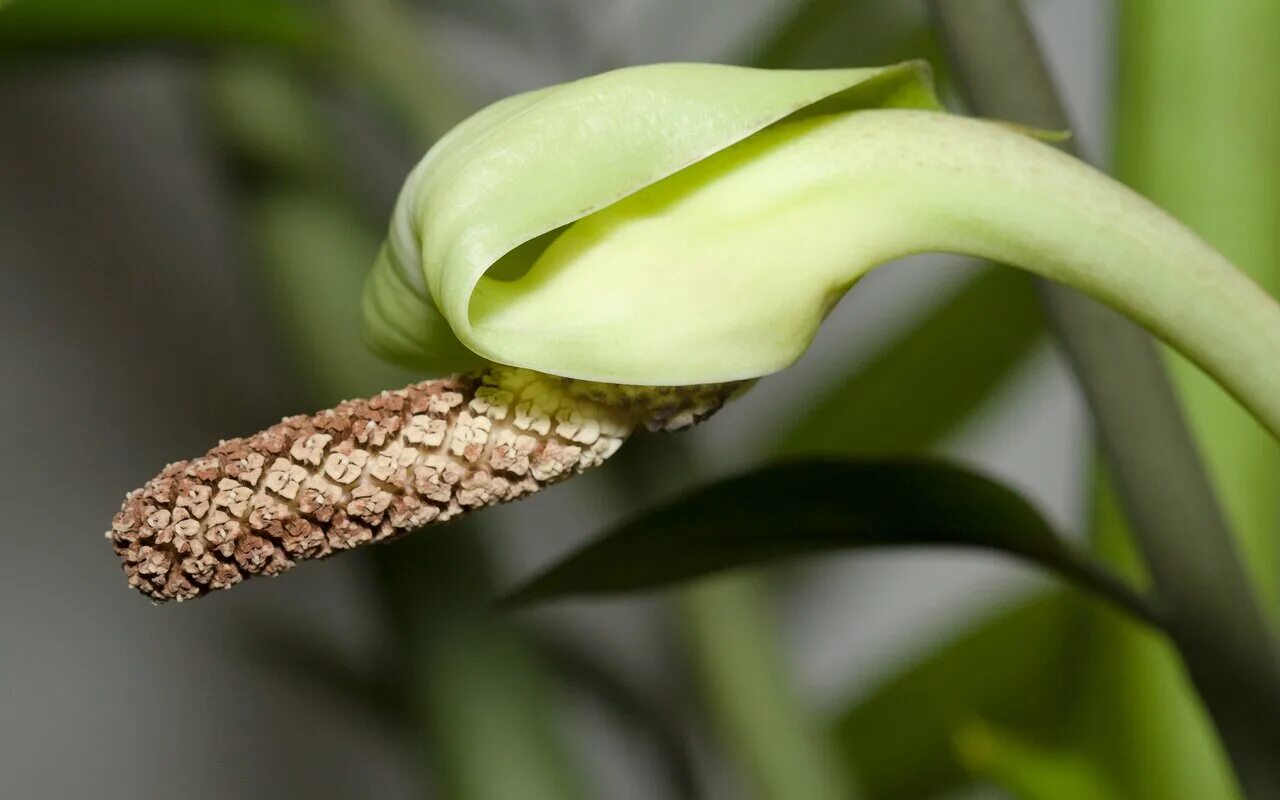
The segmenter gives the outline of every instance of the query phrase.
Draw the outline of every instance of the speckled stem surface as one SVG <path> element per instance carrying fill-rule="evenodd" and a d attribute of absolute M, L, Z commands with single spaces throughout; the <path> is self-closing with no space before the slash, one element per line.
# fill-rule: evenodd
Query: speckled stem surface
<path fill-rule="evenodd" d="M 172 463 L 141 488 L 128 494 L 106 535 L 121 558 L 128 584 L 156 601 L 184 600 L 233 586 L 252 575 L 278 576 L 301 560 L 321 558 L 368 543 L 387 540 L 427 525 L 445 522 L 469 510 L 514 500 L 602 462 L 615 452 L 636 427 L 673 431 L 693 424 L 717 410 L 741 384 L 675 387 L 630 387 L 564 379 L 515 368 L 495 367 L 481 374 L 427 381 L 365 399 L 348 401 L 313 415 L 292 416 L 253 436 L 224 441 L 200 458 Z"/>

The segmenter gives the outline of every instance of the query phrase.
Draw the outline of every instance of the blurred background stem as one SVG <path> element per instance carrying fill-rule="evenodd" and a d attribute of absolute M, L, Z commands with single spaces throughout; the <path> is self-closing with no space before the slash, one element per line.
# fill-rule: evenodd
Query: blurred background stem
<path fill-rule="evenodd" d="M 1274 295 L 1280 287 L 1280 112 L 1273 77 L 1280 68 L 1280 5 L 1266 0 L 1238 0 L 1209 4 L 1186 0 L 1126 0 L 1120 3 L 1115 153 L 1116 175 L 1190 225 Z M 1164 641 L 1108 614 L 1097 619 L 1098 658 L 1091 699 L 1080 713 L 1081 740 L 1092 745 L 1133 797 L 1186 795 L 1216 800 L 1238 796 L 1225 756 L 1174 652 Z M 1210 380 L 1170 353 L 1170 370 L 1262 604 L 1273 626 L 1280 611 L 1280 493 L 1280 452 L 1269 436 Z M 1102 488 L 1098 494 L 1095 533 L 1099 546 L 1115 563 L 1140 572 L 1112 494 Z"/>
<path fill-rule="evenodd" d="M 1280 110 L 1274 76 L 1280 73 L 1280 4 L 1267 0 L 1235 0 L 1210 4 L 1189 0 L 1126 0 L 1119 4 L 1120 37 L 1114 172 L 1121 179 L 1192 227 L 1272 294 L 1280 293 Z M 1170 368 L 1200 448 L 1237 537 L 1254 585 L 1272 622 L 1280 616 L 1280 450 L 1259 424 L 1207 376 L 1168 350 Z"/>
<path fill-rule="evenodd" d="M 1146 336 L 1116 315 L 1062 289 L 1045 286 L 1046 302 L 1062 343 L 1071 356 L 1094 411 L 1103 448 L 1157 594 L 1168 609 L 1174 641 L 1228 751 L 1243 789 L 1249 797 L 1273 797 L 1280 793 L 1280 735 L 1273 721 L 1280 716 L 1280 684 L 1272 635 L 1253 596 L 1233 537 L 1222 519 L 1167 379 Z M 978 0 L 966 3 L 932 0 L 932 8 L 946 37 L 961 87 L 975 112 L 1055 129 L 1069 127 L 1019 4 L 1014 0 Z"/>

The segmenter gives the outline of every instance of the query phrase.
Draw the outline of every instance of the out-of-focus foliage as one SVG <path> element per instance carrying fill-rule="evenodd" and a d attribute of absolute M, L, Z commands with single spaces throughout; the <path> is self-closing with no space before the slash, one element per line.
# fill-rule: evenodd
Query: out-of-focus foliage
<path fill-rule="evenodd" d="M 853 61 L 860 63 L 891 63 L 904 57 L 933 58 L 936 48 L 931 30 L 925 22 L 923 8 L 920 4 L 888 0 L 800 0 L 783 5 L 784 11 L 773 19 L 765 36 L 746 47 L 742 55 L 745 61 L 761 67 L 778 68 L 827 68 L 847 65 Z"/>
<path fill-rule="evenodd" d="M 795 796 L 820 800 L 844 800 L 854 795 L 855 778 L 846 770 L 824 730 L 809 711 L 790 674 L 789 655 L 779 644 L 778 632 L 781 621 L 769 585 L 750 574 L 737 573 L 712 577 L 693 584 L 678 595 L 677 606 L 693 671 L 721 741 L 737 770 L 743 773 L 758 800 L 789 800 Z"/>
<path fill-rule="evenodd" d="M 262 46 L 309 56 L 320 56 L 333 46 L 335 32 L 317 12 L 315 6 L 298 0 L 12 0 L 0 9 L 0 58 L 30 57 L 46 54 L 83 54 L 86 49 L 129 45 Z"/>
<path fill-rule="evenodd" d="M 1015 734 L 995 728 L 981 720 L 973 720 L 962 726 L 956 734 L 956 748 L 968 768 L 1002 787 L 1019 800 L 1123 800 L 1123 797 L 1091 760 L 1072 753 L 1058 751 L 1035 744 Z"/>
<path fill-rule="evenodd" d="M 1209 4 L 1188 0 L 1122 0 L 1119 10 L 1115 169 L 1117 176 L 1171 211 L 1227 255 L 1274 295 L 1280 288 L 1280 105 L 1276 99 L 1274 76 L 1280 67 L 1280 4 L 1264 0 L 1238 0 Z M 1097 753 L 1129 797 L 1183 796 L 1219 800 L 1240 797 L 1220 742 L 1172 647 L 1148 632 L 1108 615 L 1098 621 L 1097 657 L 1090 666 L 1092 688 L 1078 710 L 1079 745 Z M 1245 564 L 1273 624 L 1280 613 L 1280 496 L 1273 490 L 1280 476 L 1280 449 L 1218 386 L 1174 355 L 1170 367 L 1209 470 L 1237 535 Z M 1119 565 L 1141 572 L 1113 494 L 1099 491 L 1095 529 L 1100 549 Z"/>
<path fill-rule="evenodd" d="M 1111 776 L 1126 797 L 1188 796 L 1208 800 L 1235 800 L 1240 797 L 1226 755 L 1201 701 L 1197 698 L 1175 650 L 1167 640 L 1100 608 L 1093 610 L 1088 623 L 1093 631 L 1088 659 L 1079 662 L 1085 688 L 1063 726 L 1072 732 L 1072 743 L 1079 751 L 1090 754 Z M 1101 481 L 1095 500 L 1093 527 L 1098 555 L 1134 577 L 1143 574 L 1140 559 L 1126 535 L 1126 524 L 1114 493 Z"/>
<path fill-rule="evenodd" d="M 966 721 L 978 718 L 1036 737 L 1054 737 L 1075 689 L 1077 671 L 1072 668 L 1086 642 L 1080 616 L 1081 601 L 1058 591 L 1012 605 L 933 651 L 904 666 L 842 714 L 834 725 L 841 750 L 870 800 L 925 800 L 972 782 L 954 747 L 954 735 Z"/>
<path fill-rule="evenodd" d="M 342 149 L 330 117 L 321 111 L 317 82 L 305 79 L 280 58 L 241 55 L 219 57 L 209 65 L 207 106 L 211 123 L 219 134 L 221 147 L 239 169 L 240 179 L 276 190 L 287 184 L 340 199 L 348 187 L 346 162 L 338 156 Z"/>
<path fill-rule="evenodd" d="M 340 320 L 359 313 L 359 298 L 364 276 L 350 265 L 364 262 L 378 245 L 363 217 L 338 199 L 308 192 L 275 189 L 246 200 L 246 221 L 261 253 L 275 267 L 262 271 L 263 282 L 278 313 L 282 333 L 291 347 L 307 360 L 297 365 L 301 374 L 314 384 L 326 387 L 321 401 L 332 402 L 411 382 L 417 376 L 378 360 L 365 348 L 358 326 L 347 324 L 316 325 L 314 320 Z"/>
<path fill-rule="evenodd" d="M 1081 604 L 1062 592 L 1021 602 L 963 633 L 937 651 L 923 655 L 837 716 L 834 733 L 842 755 L 868 799 L 919 800 L 969 784 L 973 776 L 957 759 L 952 734 L 961 720 L 978 716 L 1017 726 L 1018 730 L 1047 735 L 1060 726 L 1074 679 L 1069 647 L 1083 648 Z M 946 438 L 989 398 L 1044 340 L 1043 321 L 1027 276 L 1000 267 L 984 269 L 868 360 L 839 377 L 781 439 L 784 454 L 836 453 L 861 456 L 928 451 Z"/>

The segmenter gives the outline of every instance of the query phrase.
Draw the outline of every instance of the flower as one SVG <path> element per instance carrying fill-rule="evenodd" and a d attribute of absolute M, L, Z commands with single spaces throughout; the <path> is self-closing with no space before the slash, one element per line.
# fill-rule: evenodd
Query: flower
<path fill-rule="evenodd" d="M 224 442 L 199 459 L 174 463 L 124 502 L 108 533 L 131 585 L 157 600 L 191 598 L 257 574 L 278 575 L 300 560 L 318 558 L 529 493 L 608 459 L 634 428 L 679 429 L 707 416 L 749 380 L 782 369 L 801 355 L 834 303 L 867 271 L 902 255 L 947 250 L 1009 263 L 1082 289 L 1138 320 L 1212 374 L 1276 434 L 1280 424 L 1280 306 L 1216 252 L 1155 206 L 1087 166 L 1045 145 L 1033 131 L 941 112 L 922 63 L 872 69 L 778 72 L 699 64 L 666 64 L 620 70 L 502 100 L 463 122 L 433 147 L 409 176 L 364 294 L 367 337 L 377 352 L 432 373 L 459 373 L 304 417 L 292 417 L 254 436 Z"/>

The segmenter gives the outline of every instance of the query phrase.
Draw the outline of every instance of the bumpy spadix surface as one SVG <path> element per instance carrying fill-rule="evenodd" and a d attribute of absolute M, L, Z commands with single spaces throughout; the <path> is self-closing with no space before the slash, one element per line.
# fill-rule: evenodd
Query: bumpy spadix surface
<path fill-rule="evenodd" d="M 608 459 L 637 426 L 670 431 L 691 425 L 716 410 L 737 387 L 713 386 L 646 391 L 567 380 L 517 369 L 495 368 L 482 374 L 429 381 L 361 400 L 348 401 L 314 415 L 291 417 L 253 436 L 226 441 L 199 458 L 172 463 L 144 486 L 128 495 L 107 534 L 121 559 L 129 585 L 157 601 L 183 600 L 235 585 L 251 575 L 277 576 L 300 561 L 319 558 L 455 518 L 466 511 L 520 498 Z"/>

